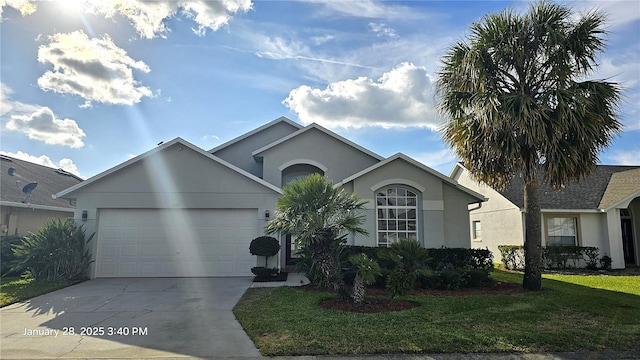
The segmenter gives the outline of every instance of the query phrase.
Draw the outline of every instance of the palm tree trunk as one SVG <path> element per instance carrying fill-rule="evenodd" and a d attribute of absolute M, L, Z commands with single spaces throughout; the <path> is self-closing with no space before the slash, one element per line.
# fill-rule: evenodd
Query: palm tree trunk
<path fill-rule="evenodd" d="M 535 174 L 530 179 L 526 179 L 524 189 L 525 215 L 525 242 L 524 246 L 525 254 L 525 266 L 523 282 L 523 287 L 528 290 L 541 290 L 541 272 L 540 268 L 541 260 L 541 216 L 540 201 L 539 184 Z"/>

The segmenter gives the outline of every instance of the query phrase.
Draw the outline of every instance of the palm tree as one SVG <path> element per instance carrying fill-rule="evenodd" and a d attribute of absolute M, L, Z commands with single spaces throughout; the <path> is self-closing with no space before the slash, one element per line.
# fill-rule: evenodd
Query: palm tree
<path fill-rule="evenodd" d="M 516 14 L 510 10 L 485 16 L 480 22 L 472 24 L 468 38 L 453 45 L 443 57 L 437 87 L 440 98 L 439 109 L 448 119 L 443 128 L 443 138 L 475 178 L 498 188 L 505 188 L 514 176 L 522 176 L 524 183 L 525 213 L 525 262 L 524 289 L 541 290 L 540 254 L 541 228 L 539 177 L 560 189 L 569 181 L 578 181 L 592 171 L 598 161 L 598 152 L 609 144 L 622 128 L 616 117 L 617 106 L 620 100 L 620 86 L 613 82 L 585 79 L 597 66 L 596 57 L 604 48 L 604 13 L 594 11 L 578 16 L 569 8 L 544 1 L 531 5 L 527 14 Z"/>
<path fill-rule="evenodd" d="M 293 181 L 283 188 L 283 194 L 277 202 L 277 210 L 273 219 L 267 223 L 266 230 L 267 234 L 282 233 L 288 233 L 295 237 L 296 241 L 310 252 L 312 263 L 320 269 L 326 283 L 343 298 L 349 298 L 343 279 L 341 265 L 339 259 L 340 249 L 349 233 L 367 234 L 366 230 L 360 226 L 364 220 L 364 216 L 361 212 L 366 202 L 362 200 L 352 193 L 348 193 L 342 188 L 337 188 L 324 176 L 317 174 L 313 174 L 304 178 Z"/>

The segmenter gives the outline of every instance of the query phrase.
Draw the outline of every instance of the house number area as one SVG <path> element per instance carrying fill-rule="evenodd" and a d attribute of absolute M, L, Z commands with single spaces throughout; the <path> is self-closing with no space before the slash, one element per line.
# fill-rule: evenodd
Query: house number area
<path fill-rule="evenodd" d="M 76 335 L 87 336 L 144 336 L 148 335 L 148 331 L 147 327 L 92 327 L 82 327 L 78 328 L 72 327 L 63 327 L 60 335 L 67 336 L 72 336 Z"/>

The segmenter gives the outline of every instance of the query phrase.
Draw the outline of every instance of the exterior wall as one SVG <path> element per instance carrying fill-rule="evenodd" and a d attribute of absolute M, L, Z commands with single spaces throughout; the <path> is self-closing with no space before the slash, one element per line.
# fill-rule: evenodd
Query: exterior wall
<path fill-rule="evenodd" d="M 27 235 L 30 233 L 37 233 L 40 227 L 46 224 L 51 219 L 64 219 L 73 217 L 73 209 L 69 209 L 69 212 L 37 209 L 7 206 L 3 206 L 0 210 L 0 229 L 4 229 L 0 236 L 11 235 Z"/>
<path fill-rule="evenodd" d="M 246 208 L 256 209 L 257 236 L 262 235 L 267 220 L 264 215 L 267 209 L 273 215 L 279 194 L 272 190 L 180 144 L 176 144 L 151 155 L 85 187 L 70 196 L 76 198 L 76 209 L 74 215 L 76 222 L 85 226 L 87 236 L 97 231 L 100 209 L 111 208 L 183 208 L 187 209 L 208 208 L 233 209 Z M 88 211 L 88 220 L 82 221 L 82 211 Z M 92 251 L 95 255 L 97 241 L 92 241 Z"/>
<path fill-rule="evenodd" d="M 281 122 L 269 127 L 222 149 L 213 153 L 213 154 L 230 163 L 258 177 L 262 178 L 262 164 L 257 162 L 251 154 L 256 150 L 291 134 L 299 129 L 285 122 Z"/>
<path fill-rule="evenodd" d="M 469 247 L 469 234 L 467 230 L 468 218 L 467 203 L 474 201 L 471 196 L 459 190 L 444 184 L 442 180 L 402 160 L 398 159 L 359 177 L 343 186 L 347 190 L 352 190 L 364 200 L 368 201 L 365 221 L 363 226 L 369 232 L 369 236 L 358 236 L 350 240 L 353 245 L 377 246 L 375 192 L 384 186 L 393 185 L 402 185 L 414 190 L 419 194 L 418 205 L 418 240 L 424 246 L 429 248 L 450 247 Z M 465 224 L 460 231 L 460 223 Z"/>
<path fill-rule="evenodd" d="M 322 169 L 326 168 L 325 175 L 334 182 L 338 182 L 378 162 L 375 158 L 343 142 L 316 129 L 309 130 L 287 141 L 267 150 L 263 154 L 263 179 L 276 186 L 281 187 L 281 167 L 296 159 L 308 159 L 313 161 L 313 165 Z"/>
<path fill-rule="evenodd" d="M 481 239 L 471 240 L 471 248 L 488 248 L 493 254 L 494 258 L 494 262 L 498 263 L 502 260 L 498 246 L 501 245 L 522 245 L 524 242 L 524 224 L 523 215 L 519 208 L 489 186 L 482 184 L 471 178 L 467 170 L 455 172 L 453 178 L 460 184 L 485 196 L 488 200 L 482 203 L 480 207 L 476 205 L 470 205 L 471 210 L 469 218 L 470 222 L 467 228 L 470 234 L 472 233 L 471 227 L 474 221 L 480 221 L 482 230 Z"/>
<path fill-rule="evenodd" d="M 443 185 L 444 203 L 444 231 L 445 247 L 458 248 L 456 247 L 470 248 L 470 243 L 471 235 L 466 225 L 470 224 L 470 217 L 468 208 L 468 204 L 476 200 L 469 195 L 448 185 Z"/>

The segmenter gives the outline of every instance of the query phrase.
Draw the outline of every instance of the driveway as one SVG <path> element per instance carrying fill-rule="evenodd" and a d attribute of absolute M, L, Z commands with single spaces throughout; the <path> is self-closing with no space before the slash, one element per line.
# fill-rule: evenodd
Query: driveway
<path fill-rule="evenodd" d="M 231 310 L 251 283 L 252 278 L 133 278 L 129 279 L 95 279 L 0 309 L 0 359 L 47 358 L 126 358 L 181 357 L 187 356 L 216 358 L 225 357 L 253 357 L 261 355 L 235 318 Z"/>

